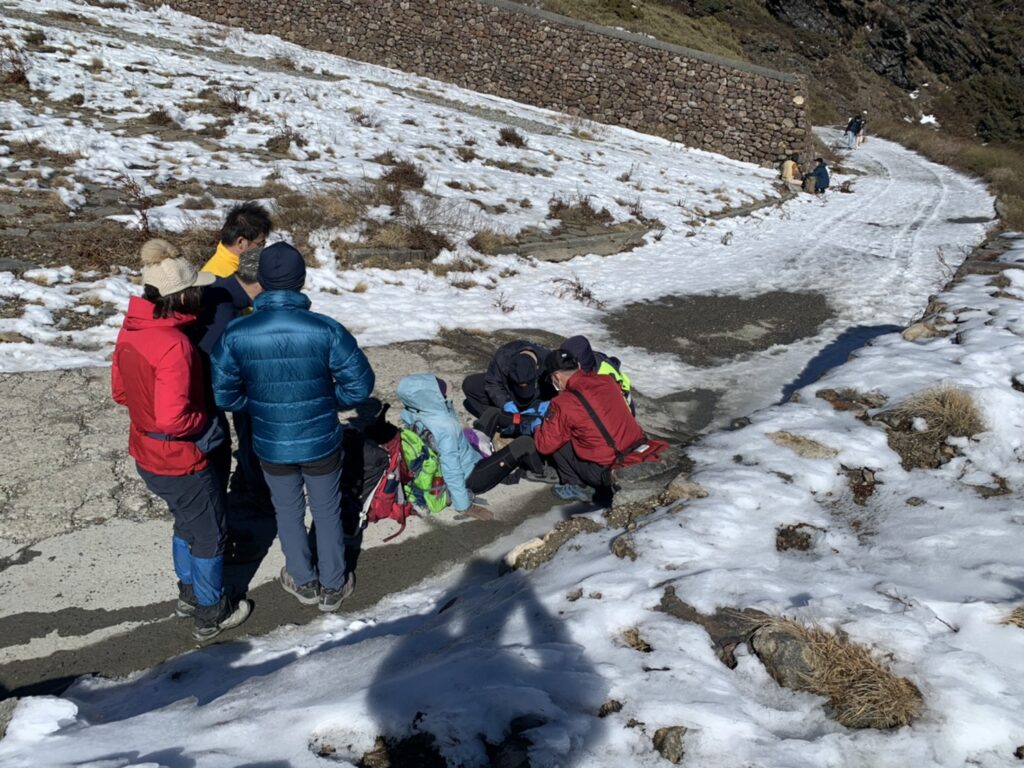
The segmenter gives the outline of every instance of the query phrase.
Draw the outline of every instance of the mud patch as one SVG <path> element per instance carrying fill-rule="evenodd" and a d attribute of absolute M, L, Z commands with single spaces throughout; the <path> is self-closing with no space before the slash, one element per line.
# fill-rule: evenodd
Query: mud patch
<path fill-rule="evenodd" d="M 656 301 L 635 303 L 607 315 L 606 324 L 611 335 L 622 344 L 641 346 L 654 352 L 674 354 L 687 363 L 695 366 L 709 367 L 727 359 L 790 343 L 814 334 L 834 314 L 822 294 L 775 291 L 750 298 L 729 295 L 668 297 Z"/>

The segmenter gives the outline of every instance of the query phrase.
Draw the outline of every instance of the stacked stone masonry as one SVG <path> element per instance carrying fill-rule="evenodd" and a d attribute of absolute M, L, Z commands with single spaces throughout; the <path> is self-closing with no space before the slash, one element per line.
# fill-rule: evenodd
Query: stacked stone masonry
<path fill-rule="evenodd" d="M 797 77 L 669 45 L 634 34 L 599 27 L 500 0 L 190 0 L 150 0 L 204 19 L 280 37 L 302 46 L 413 73 L 482 92 L 652 134 L 745 161 L 772 165 L 806 146 L 808 138 L 804 101 L 805 84 Z"/>

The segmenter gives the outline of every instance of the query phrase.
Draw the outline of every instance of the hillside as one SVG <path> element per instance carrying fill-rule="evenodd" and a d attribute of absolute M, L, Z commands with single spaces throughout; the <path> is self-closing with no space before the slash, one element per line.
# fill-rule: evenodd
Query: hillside
<path fill-rule="evenodd" d="M 813 122 L 835 122 L 860 109 L 889 120 L 935 113 L 941 125 L 953 131 L 991 141 L 1009 142 L 1024 140 L 1024 39 L 1018 34 L 1024 23 L 1021 5 L 999 0 L 980 2 L 853 2 L 849 0 L 658 0 L 536 0 L 548 10 L 647 33 L 672 42 L 810 76 Z"/>

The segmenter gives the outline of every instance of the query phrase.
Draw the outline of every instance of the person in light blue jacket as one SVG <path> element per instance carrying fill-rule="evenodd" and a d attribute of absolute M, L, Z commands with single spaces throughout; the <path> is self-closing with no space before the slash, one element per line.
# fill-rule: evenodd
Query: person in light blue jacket
<path fill-rule="evenodd" d="M 442 475 L 448 489 L 453 506 L 457 512 L 479 519 L 491 519 L 490 511 L 474 503 L 474 495 L 490 490 L 519 468 L 526 469 L 539 476 L 544 473 L 543 461 L 534 449 L 532 437 L 520 436 L 509 445 L 486 458 L 471 445 L 455 413 L 453 404 L 447 400 L 447 384 L 431 374 L 413 374 L 400 379 L 396 391 L 404 407 L 400 416 L 406 426 L 422 434 L 429 433 L 440 460 Z"/>
<path fill-rule="evenodd" d="M 370 397 L 375 381 L 373 370 L 353 336 L 336 320 L 310 311 L 311 302 L 301 291 L 305 281 L 305 264 L 301 254 L 288 243 L 276 243 L 261 252 L 258 275 L 263 291 L 254 301 L 254 313 L 232 320 L 211 355 L 213 386 L 217 406 L 226 411 L 245 412 L 251 418 L 253 447 L 269 487 L 277 519 L 279 535 L 286 563 L 280 574 L 282 587 L 305 605 L 318 604 L 321 611 L 335 611 L 354 588 L 354 574 L 346 571 L 340 510 L 340 481 L 342 458 L 342 429 L 337 412 L 354 406 Z M 305 524 L 306 494 L 316 529 L 316 557 L 309 546 Z"/>

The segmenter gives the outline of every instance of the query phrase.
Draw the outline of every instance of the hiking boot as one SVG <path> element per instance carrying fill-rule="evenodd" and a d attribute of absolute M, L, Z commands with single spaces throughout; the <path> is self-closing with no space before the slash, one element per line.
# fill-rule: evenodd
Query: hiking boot
<path fill-rule="evenodd" d="M 301 585 L 297 585 L 292 577 L 287 573 L 286 567 L 282 567 L 280 574 L 280 580 L 282 588 L 287 592 L 293 595 L 298 601 L 304 605 L 313 605 L 317 604 L 319 600 L 320 586 L 317 581 L 311 581 Z"/>
<path fill-rule="evenodd" d="M 175 615 L 180 618 L 189 618 L 194 616 L 197 605 L 197 602 L 192 584 L 185 584 L 179 581 L 178 583 L 179 593 L 175 608 Z"/>
<path fill-rule="evenodd" d="M 556 471 L 550 466 L 546 466 L 540 473 L 525 469 L 521 470 L 521 477 L 524 481 L 540 483 L 553 485 L 558 484 L 558 476 Z"/>
<path fill-rule="evenodd" d="M 552 493 L 558 498 L 565 501 L 576 501 L 588 503 L 592 500 L 592 494 L 588 489 L 582 486 L 570 484 L 556 484 L 552 486 Z"/>
<path fill-rule="evenodd" d="M 355 587 L 355 576 L 354 572 L 350 572 L 347 576 L 342 586 L 336 590 L 330 590 L 325 588 L 321 588 L 319 598 L 319 610 L 322 612 L 332 612 L 338 609 L 344 600 L 351 595 Z"/>
<path fill-rule="evenodd" d="M 217 636 L 223 631 L 234 628 L 244 623 L 251 613 L 252 607 L 248 600 L 241 600 L 232 611 L 226 598 L 221 598 L 221 604 L 222 608 L 221 613 L 222 617 L 209 623 L 200 624 L 198 619 L 192 633 L 194 640 L 201 642 L 205 642 Z"/>

